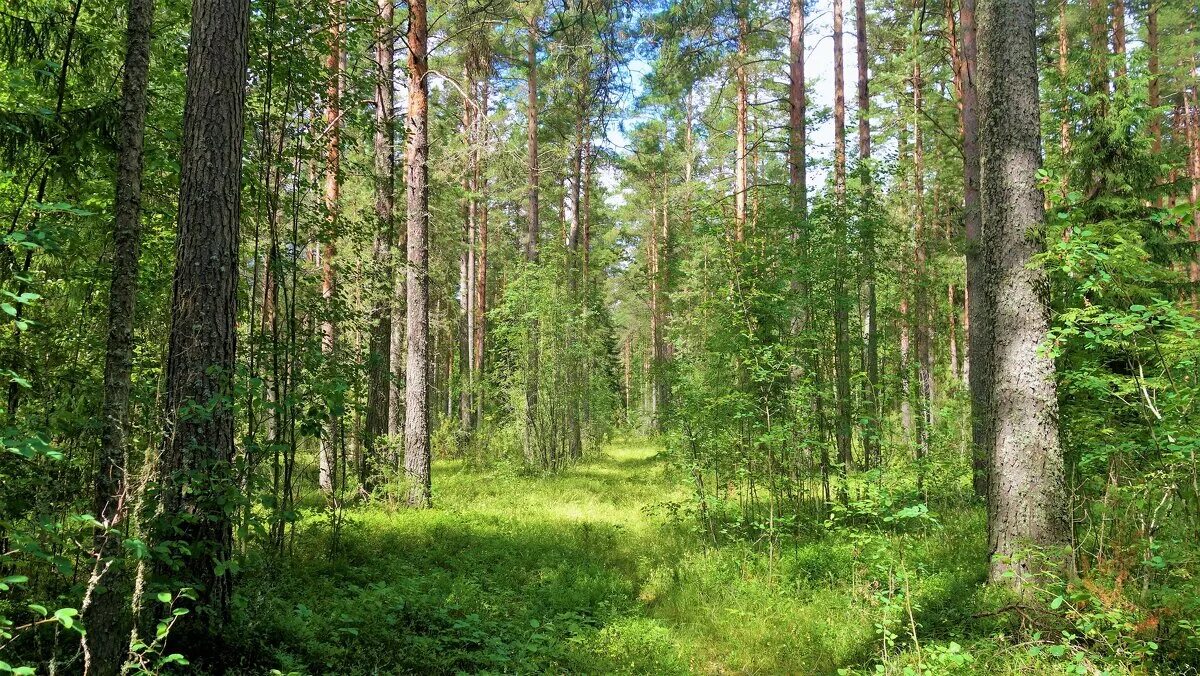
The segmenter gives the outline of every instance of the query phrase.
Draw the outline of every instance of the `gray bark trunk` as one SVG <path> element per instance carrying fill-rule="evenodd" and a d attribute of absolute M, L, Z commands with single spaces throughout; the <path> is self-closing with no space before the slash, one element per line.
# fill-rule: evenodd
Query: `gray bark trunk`
<path fill-rule="evenodd" d="M 1059 443 L 1054 362 L 1040 352 L 1049 326 L 1048 280 L 1044 270 L 1029 267 L 1030 259 L 1043 249 L 1043 196 L 1035 178 L 1041 163 L 1035 3 L 1031 0 L 985 0 L 980 6 L 979 41 L 979 72 L 981 123 L 981 191 L 985 257 L 993 330 L 989 407 L 992 416 L 988 437 L 992 457 L 989 486 L 990 581 L 1021 585 L 1042 566 L 1027 553 L 1030 546 L 1052 548 L 1065 543 L 1067 516 L 1062 450 Z M 1062 560 L 1062 552 L 1046 551 L 1051 561 Z"/>
<path fill-rule="evenodd" d="M 235 364 L 241 171 L 246 76 L 248 60 L 249 0 L 194 0 L 192 14 L 181 153 L 178 228 L 166 381 L 165 415 L 167 423 L 161 469 L 163 516 L 170 521 L 188 515 L 177 527 L 180 532 L 160 533 L 160 537 L 187 542 L 190 552 L 181 571 L 159 571 L 176 581 L 185 581 L 200 590 L 199 611 L 172 631 L 173 643 L 191 657 L 214 653 L 217 649 L 211 638 L 228 619 L 231 582 L 228 572 L 219 575 L 213 563 L 230 559 L 232 531 L 221 497 L 212 488 L 233 485 L 234 420 L 230 405 Z M 193 406 L 213 407 L 205 416 L 188 412 Z"/>
<path fill-rule="evenodd" d="M 96 479 L 93 514 L 107 528 L 118 528 L 128 511 L 125 469 L 128 465 L 128 426 L 133 350 L 134 316 L 137 291 L 140 238 L 141 181 L 154 0 L 129 0 L 115 197 L 114 253 L 109 302 L 109 320 L 104 379 L 104 394 L 101 441 Z M 107 676 L 119 674 L 126 655 L 129 619 L 125 607 L 126 574 L 120 568 L 120 540 L 117 534 L 98 530 L 95 536 L 96 561 L 82 608 L 82 618 L 89 630 L 82 638 L 85 674 Z"/>

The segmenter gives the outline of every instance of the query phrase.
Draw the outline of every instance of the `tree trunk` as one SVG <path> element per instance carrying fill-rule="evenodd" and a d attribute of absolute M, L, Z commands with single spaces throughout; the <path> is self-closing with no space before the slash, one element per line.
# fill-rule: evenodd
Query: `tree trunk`
<path fill-rule="evenodd" d="M 325 64 L 329 79 L 325 117 L 327 140 L 324 195 L 326 212 L 326 226 L 321 235 L 321 253 L 320 258 L 322 281 L 321 288 L 324 317 L 321 324 L 321 350 L 328 365 L 335 359 L 337 340 L 337 326 L 334 319 L 337 288 L 335 262 L 337 237 L 340 224 L 340 144 L 341 112 L 340 101 L 342 86 L 342 26 L 344 11 L 343 0 L 333 0 L 331 7 L 331 20 L 329 32 L 329 49 Z M 319 455 L 319 485 L 324 492 L 332 492 L 337 484 L 337 450 L 341 436 L 341 415 L 331 411 L 326 434 L 321 440 Z"/>
<path fill-rule="evenodd" d="M 922 71 L 919 56 L 914 56 L 912 71 L 913 109 L 914 114 L 912 155 L 913 159 L 914 199 L 914 310 L 915 344 L 917 356 L 918 382 L 918 404 L 920 416 L 918 420 L 918 458 L 923 459 L 928 456 L 933 422 L 933 396 L 934 390 L 932 336 L 932 310 L 928 290 L 927 269 L 928 246 L 926 228 L 926 213 L 924 201 L 924 151 L 922 127 L 923 101 L 923 86 Z M 922 490 L 923 472 L 918 470 L 918 490 Z M 918 37 L 914 31 L 914 46 Z"/>
<path fill-rule="evenodd" d="M 473 423 L 478 427 L 482 422 L 484 411 L 484 379 L 486 336 L 488 241 L 488 181 L 485 168 L 484 154 L 487 148 L 488 132 L 488 110 L 490 63 L 490 56 L 483 64 L 476 83 L 478 91 L 477 101 L 479 108 L 475 117 L 477 146 L 474 169 L 477 195 L 476 218 L 476 239 L 475 285 L 473 353 L 474 361 L 472 368 L 476 382 L 475 397 L 476 409 Z"/>
<path fill-rule="evenodd" d="M 834 0 L 833 11 L 834 88 L 835 97 L 834 102 L 835 242 L 834 298 L 836 419 L 835 434 L 840 468 L 843 473 L 850 469 L 852 462 L 852 409 L 850 397 L 849 335 L 849 304 L 845 289 L 849 242 L 847 238 L 845 203 L 846 180 L 844 58 L 843 51 L 843 0 Z"/>
<path fill-rule="evenodd" d="M 987 412 L 985 401 L 988 372 L 986 365 L 990 339 L 981 251 L 981 231 L 979 157 L 979 127 L 976 73 L 977 52 L 975 12 L 976 0 L 962 0 L 960 14 L 962 49 L 958 51 L 960 58 L 955 70 L 960 98 L 960 121 L 963 135 L 964 177 L 964 217 L 966 248 L 966 287 L 964 291 L 966 315 L 963 321 L 966 338 L 966 358 L 962 371 L 969 388 L 971 402 L 973 487 L 977 496 L 985 498 L 988 460 L 984 435 Z"/>
<path fill-rule="evenodd" d="M 865 298 L 864 345 L 864 368 L 866 379 L 863 388 L 863 407 L 866 420 L 862 432 L 864 462 L 869 465 L 879 461 L 879 437 L 878 433 L 879 415 L 879 370 L 877 324 L 877 305 L 875 251 L 876 246 L 873 215 L 868 215 L 862 227 Z M 865 194 L 869 196 L 873 190 L 873 169 L 871 165 L 869 70 L 867 43 L 867 17 L 865 0 L 855 0 L 856 26 L 856 46 L 858 66 L 858 133 L 860 170 Z"/>
<path fill-rule="evenodd" d="M 232 534 L 222 489 L 233 484 L 234 420 L 230 405 L 235 367 L 241 172 L 250 9 L 248 0 L 193 0 L 181 151 L 177 242 L 166 378 L 165 416 L 167 424 L 160 468 L 162 515 L 167 521 L 181 519 L 177 524 L 164 524 L 158 538 L 186 542 L 190 551 L 181 571 L 160 571 L 164 577 L 196 587 L 200 594 L 194 619 L 172 630 L 172 644 L 190 657 L 216 655 L 218 643 L 211 637 L 228 621 L 231 580 L 227 571 L 219 572 L 213 563 L 230 560 Z M 205 415 L 189 414 L 190 407 L 216 405 Z"/>
<path fill-rule="evenodd" d="M 793 209 L 806 212 L 807 194 L 805 145 L 806 127 L 805 121 L 806 111 L 806 100 L 804 66 L 804 39 L 805 21 L 803 0 L 790 0 L 789 73 L 789 180 L 792 193 Z M 690 183 L 690 175 L 686 178 Z"/>
<path fill-rule="evenodd" d="M 1044 270 L 1030 266 L 1031 259 L 1043 249 L 1043 196 L 1035 177 L 1041 166 L 1035 3 L 1031 0 L 985 0 L 981 9 L 979 31 L 979 79 L 981 103 L 981 157 L 983 230 L 994 344 L 989 365 L 991 370 L 989 408 L 993 416 L 988 435 L 992 454 L 989 488 L 989 528 L 990 580 L 1020 587 L 1042 566 L 1025 554 L 1029 546 L 1060 547 L 1066 540 L 1067 510 L 1062 453 L 1059 441 L 1054 361 L 1041 352 L 1049 326 L 1048 279 Z M 1061 560 L 1061 551 L 1046 551 L 1051 561 Z"/>
<path fill-rule="evenodd" d="M 431 506 L 430 443 L 428 385 L 429 366 L 428 189 L 428 90 L 427 17 L 425 0 L 411 0 L 407 39 L 409 80 L 408 95 L 406 171 L 407 223 L 407 345 L 405 431 L 405 472 L 408 483 L 407 505 L 422 508 Z"/>
<path fill-rule="evenodd" d="M 528 220 L 525 245 L 525 257 L 528 264 L 538 263 L 539 216 L 538 102 L 537 81 L 537 50 L 538 16 L 535 12 L 529 17 L 527 55 L 528 80 L 527 127 L 528 149 L 527 155 L 528 169 L 527 189 L 528 193 Z M 536 318 L 529 330 L 529 348 L 526 367 L 526 406 L 524 432 L 524 449 L 527 463 L 535 462 L 537 454 L 537 440 L 535 427 L 537 418 L 539 379 L 539 334 Z"/>
<path fill-rule="evenodd" d="M 118 528 L 128 512 L 125 469 L 128 465 L 129 406 L 134 340 L 134 316 L 138 282 L 143 151 L 154 0 L 129 0 L 116 179 L 113 268 L 110 286 L 108 332 L 104 376 L 104 396 L 100 447 L 92 514 L 106 529 L 96 529 L 94 540 L 96 561 L 82 607 L 82 618 L 89 630 L 82 638 L 85 674 L 96 676 L 110 676 L 120 673 L 126 654 L 129 624 L 125 606 L 126 575 L 119 569 L 121 550 L 119 533 L 106 530 Z"/>
<path fill-rule="evenodd" d="M 375 83 L 375 136 L 374 140 L 376 232 L 373 248 L 373 261 L 377 274 L 382 274 L 387 283 L 383 287 L 374 289 L 368 362 L 367 413 L 364 462 L 360 468 L 360 480 L 364 486 L 368 486 L 380 456 L 379 439 L 388 433 L 389 418 L 391 358 L 390 342 L 392 330 L 389 297 L 392 291 L 391 243 L 394 236 L 395 149 L 394 144 L 394 7 L 391 0 L 378 0 L 379 15 L 376 30 L 376 57 L 378 70 Z"/>

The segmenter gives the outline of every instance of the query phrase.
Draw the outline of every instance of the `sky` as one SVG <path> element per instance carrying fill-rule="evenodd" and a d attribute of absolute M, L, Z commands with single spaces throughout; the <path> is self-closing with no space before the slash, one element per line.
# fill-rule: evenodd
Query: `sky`
<path fill-rule="evenodd" d="M 834 81 L 831 2 L 824 2 L 807 13 L 805 37 L 805 74 L 809 98 L 809 109 L 832 108 L 834 95 Z M 828 171 L 824 163 L 832 156 L 833 134 L 832 120 L 809 125 L 807 141 L 810 166 L 814 160 L 819 164 L 808 168 L 808 184 L 812 186 L 823 185 Z M 848 10 L 844 24 L 844 70 L 847 86 L 847 128 L 854 124 L 854 102 L 853 89 L 857 74 L 853 12 Z M 637 55 L 628 64 L 629 87 L 622 103 L 624 110 L 632 110 L 634 101 L 643 90 L 642 81 L 652 65 Z M 607 144 L 611 148 L 619 151 L 627 145 L 627 139 L 621 129 L 621 118 L 610 122 L 607 132 Z M 606 187 L 615 188 L 620 179 L 611 168 L 606 168 L 600 178 Z M 775 30 L 786 30 L 785 20 L 775 26 Z M 780 78 L 786 77 L 785 65 L 781 64 Z M 786 50 L 780 57 L 786 63 Z"/>

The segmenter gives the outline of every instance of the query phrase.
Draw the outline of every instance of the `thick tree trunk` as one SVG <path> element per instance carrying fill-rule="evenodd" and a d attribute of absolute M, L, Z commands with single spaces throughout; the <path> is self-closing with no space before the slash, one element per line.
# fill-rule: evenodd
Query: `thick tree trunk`
<path fill-rule="evenodd" d="M 92 514 L 106 529 L 96 531 L 94 541 L 96 559 L 82 607 L 82 619 L 89 630 L 82 638 L 85 674 L 96 676 L 110 676 L 120 673 L 126 654 L 129 621 L 125 606 L 126 574 L 120 568 L 120 539 L 118 530 L 128 511 L 125 469 L 128 465 L 129 407 L 134 341 L 134 316 L 138 282 L 143 151 L 154 0 L 129 0 L 116 177 L 113 267 L 110 288 L 101 439 Z"/>
<path fill-rule="evenodd" d="M 376 31 L 376 57 L 378 70 L 375 83 L 375 135 L 374 140 L 376 233 L 373 248 L 373 260 L 376 270 L 388 282 L 383 287 L 374 289 L 368 361 L 368 383 L 364 462 L 360 468 L 360 480 L 364 487 L 368 486 L 380 460 L 380 439 L 388 433 L 389 418 L 391 358 L 390 342 L 392 332 L 390 306 L 392 287 L 391 244 L 394 234 L 395 149 L 394 144 L 394 7 L 391 0 L 379 0 L 377 5 L 379 13 Z"/>
<path fill-rule="evenodd" d="M 852 408 L 850 398 L 849 333 L 849 301 L 845 292 L 849 241 L 847 237 L 845 196 L 846 190 L 845 105 L 843 35 L 843 20 L 844 10 L 842 0 L 834 0 L 833 9 L 834 89 L 835 98 L 834 107 L 835 236 L 834 307 L 835 341 L 834 367 L 835 375 L 836 410 L 835 436 L 839 465 L 843 473 L 850 469 L 852 462 Z"/>
<path fill-rule="evenodd" d="M 1067 532 L 1067 509 L 1062 452 L 1059 442 L 1054 361 L 1041 352 L 1049 326 L 1048 280 L 1044 271 L 1030 265 L 1031 258 L 1043 249 L 1043 196 L 1035 177 L 1041 166 L 1035 3 L 1031 0 L 985 0 L 981 7 L 979 31 L 979 72 L 981 123 L 982 210 L 994 344 L 989 365 L 991 370 L 989 407 L 993 417 L 988 434 L 992 456 L 989 486 L 989 528 L 990 580 L 1020 587 L 1042 566 L 1027 554 L 1029 545 L 1051 548 L 1063 546 Z M 1047 551 L 1051 561 L 1062 560 L 1062 551 Z"/>
<path fill-rule="evenodd" d="M 428 194 L 428 57 L 427 50 L 428 32 L 425 0 L 411 0 L 407 38 L 409 75 L 407 127 L 406 180 L 407 278 L 407 345 L 405 431 L 405 473 L 409 486 L 406 500 L 409 506 L 423 508 L 431 506 L 430 441 L 428 387 L 429 361 Z"/>
<path fill-rule="evenodd" d="M 232 534 L 222 487 L 233 485 L 234 419 L 230 404 L 235 366 L 241 172 L 249 24 L 249 0 L 194 0 L 192 11 L 180 167 L 178 229 L 166 379 L 165 415 L 167 425 L 160 469 L 162 516 L 169 521 L 181 519 L 172 529 L 158 531 L 159 538 L 186 542 L 190 551 L 181 571 L 162 571 L 163 575 L 199 590 L 198 611 L 190 621 L 172 630 L 172 644 L 190 657 L 216 654 L 218 643 L 211 638 L 228 621 L 231 581 L 227 571 L 218 573 L 214 563 L 230 559 Z M 189 413 L 191 407 L 214 405 L 203 417 Z"/>

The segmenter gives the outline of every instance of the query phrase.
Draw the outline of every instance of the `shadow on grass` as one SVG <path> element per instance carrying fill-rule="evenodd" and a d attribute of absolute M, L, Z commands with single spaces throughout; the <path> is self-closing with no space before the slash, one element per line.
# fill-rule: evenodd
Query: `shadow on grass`
<path fill-rule="evenodd" d="M 455 673 L 462 672 L 683 673 L 666 629 L 645 617 L 638 596 L 643 563 L 667 543 L 632 535 L 623 519 L 636 518 L 636 510 L 618 510 L 620 481 L 596 483 L 584 465 L 561 479 L 542 480 L 540 496 L 519 491 L 536 489 L 536 482 L 514 478 L 511 509 L 505 509 L 496 496 L 479 506 L 456 504 L 452 494 L 440 508 L 426 512 L 387 512 L 366 509 L 350 512 L 337 557 L 329 558 L 330 537 L 324 523 L 312 519 L 301 531 L 294 556 L 275 569 L 265 567 L 246 576 L 240 589 L 230 641 L 236 648 L 237 669 L 254 673 L 272 668 L 309 673 Z M 589 487 L 589 499 L 610 498 L 593 507 L 611 510 L 610 518 L 589 519 L 585 500 L 582 515 L 573 517 L 554 510 L 554 493 L 578 491 L 580 482 Z"/>

